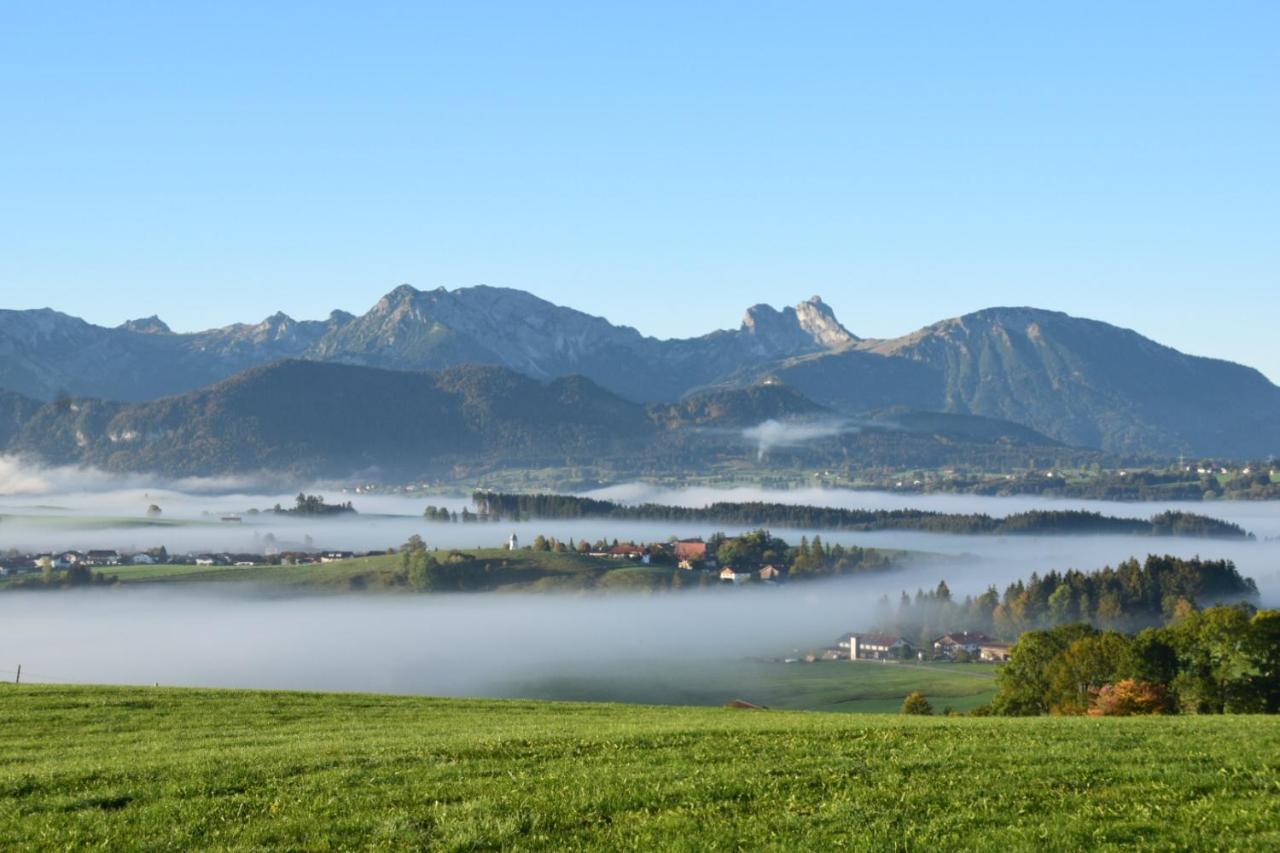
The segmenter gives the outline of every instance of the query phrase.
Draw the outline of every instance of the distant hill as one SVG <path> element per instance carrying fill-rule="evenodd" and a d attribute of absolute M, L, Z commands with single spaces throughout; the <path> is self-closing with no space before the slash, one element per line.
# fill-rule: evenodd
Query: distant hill
<path fill-rule="evenodd" d="M 34 416 L 41 407 L 42 403 L 12 392 L 0 390 L 0 449 L 8 446 Z"/>
<path fill-rule="evenodd" d="M 265 470 L 347 474 L 367 469 L 414 474 L 432 461 L 447 458 L 479 460 L 498 454 L 531 462 L 543 459 L 561 464 L 566 454 L 586 449 L 604 454 L 652 431 L 642 407 L 574 378 L 542 383 L 501 367 L 468 366 L 438 373 L 415 373 L 292 360 L 248 371 L 203 390 L 150 402 L 129 404 L 88 400 L 44 406 L 9 445 L 10 450 L 57 463 L 86 463 L 113 470 L 146 470 L 178 475 Z"/>
<path fill-rule="evenodd" d="M 706 391 L 693 394 L 674 404 L 654 404 L 650 406 L 650 416 L 669 427 L 676 427 L 709 424 L 746 427 L 755 425 L 767 420 L 778 420 L 832 416 L 834 412 L 813 402 L 794 389 L 774 383 L 757 386 Z"/>
<path fill-rule="evenodd" d="M 1226 361 L 1186 355 L 1125 329 L 1060 313 L 1029 308 L 988 309 L 937 324 L 898 340 L 863 344 L 871 352 L 928 366 L 940 376 L 944 410 L 991 416 L 1024 424 L 1072 444 L 1124 452 L 1181 452 L 1261 457 L 1280 449 L 1280 390 L 1258 371 Z"/>
<path fill-rule="evenodd" d="M 0 423 L 11 425 L 0 449 L 57 464 L 89 464 L 109 470 L 154 472 L 175 476 L 277 471 L 309 476 L 411 477 L 449 473 L 455 467 L 557 467 L 587 464 L 630 465 L 636 471 L 697 470 L 722 461 L 758 462 L 763 451 L 748 428 L 768 420 L 784 430 L 817 422 L 830 425 L 795 443 L 783 441 L 768 451 L 769 462 L 784 465 L 842 464 L 852 458 L 863 464 L 907 465 L 918 459 L 924 464 L 1022 464 L 1029 449 L 1079 461 L 1091 459 L 1088 451 L 1073 451 L 1026 428 L 968 416 L 894 412 L 854 421 L 840 417 L 782 385 L 712 391 L 673 405 L 642 405 L 624 399 L 579 375 L 540 381 L 504 367 L 471 365 L 433 372 L 411 372 L 298 360 L 288 360 L 252 369 L 195 392 L 136 404 L 66 397 L 45 405 L 13 394 L 0 397 Z"/>
<path fill-rule="evenodd" d="M 748 308 L 739 328 L 686 339 L 661 340 L 517 290 L 489 287 L 420 291 L 406 285 L 391 291 L 361 317 L 337 311 L 324 320 L 298 321 L 279 313 L 261 322 L 176 335 L 154 315 L 107 329 L 52 310 L 0 311 L 0 388 L 47 402 L 60 395 L 140 402 L 192 391 L 249 369 L 287 358 L 404 370 L 443 370 L 471 363 L 504 367 L 542 382 L 576 374 L 632 403 L 665 404 L 669 418 L 696 421 L 708 395 L 735 388 L 758 388 L 772 378 L 834 413 L 851 417 L 891 408 L 991 417 L 1027 427 L 1066 444 L 1124 454 L 1260 457 L 1280 451 L 1280 389 L 1255 370 L 1225 361 L 1189 356 L 1116 326 L 1034 308 L 994 308 L 943 321 L 893 340 L 862 339 L 841 325 L 831 308 L 817 297 L 779 311 L 764 304 Z"/>

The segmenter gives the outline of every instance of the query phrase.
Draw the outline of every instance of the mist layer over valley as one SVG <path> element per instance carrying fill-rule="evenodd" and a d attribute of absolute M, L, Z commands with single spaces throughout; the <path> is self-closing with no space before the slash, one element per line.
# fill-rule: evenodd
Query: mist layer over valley
<path fill-rule="evenodd" d="M 820 535 L 826 543 L 914 552 L 898 569 L 872 575 L 758 588 L 718 588 L 656 594 L 456 594 L 444 595 L 310 594 L 242 584 L 117 587 L 86 591 L 0 593 L 0 671 L 22 663 L 30 680 L 146 683 L 562 698 L 612 698 L 665 701 L 714 671 L 728 671 L 750 658 L 824 647 L 845 631 L 865 629 L 877 599 L 946 582 L 957 597 L 1054 569 L 1093 569 L 1150 553 L 1230 559 L 1260 586 L 1263 606 L 1280 603 L 1280 505 L 1261 502 L 1222 502 L 1193 508 L 1239 524 L 1258 536 L 1255 542 L 1124 536 L 974 536 L 902 531 L 861 532 L 774 530 L 790 543 Z M 421 515 L 428 504 L 461 511 L 470 498 L 419 493 L 369 494 L 320 489 L 333 501 L 351 501 L 357 513 L 311 518 L 248 510 L 292 505 L 296 491 L 207 491 L 218 484 L 171 483 L 159 488 L 95 478 L 29 474 L 26 487 L 0 499 L 0 551 L 111 548 L 125 553 L 163 546 L 172 554 L 215 551 L 260 553 L 265 547 L 364 550 L 394 548 L 416 533 L 433 549 L 499 547 L 514 533 L 525 544 L 539 534 L 569 541 L 602 539 L 641 542 L 746 532 L 732 526 L 609 520 L 429 523 Z M 699 506 L 715 501 L 764 501 L 853 508 L 918 508 L 1001 516 L 1030 509 L 1086 509 L 1140 518 L 1187 506 L 1173 503 L 1127 504 L 1020 497 L 926 496 L 829 490 L 663 489 L 637 484 L 591 493 L 614 500 Z M 158 517 L 145 513 L 153 503 L 163 510 Z M 750 678 L 735 692 L 751 694 Z M 691 702 L 709 699 L 695 690 Z"/>

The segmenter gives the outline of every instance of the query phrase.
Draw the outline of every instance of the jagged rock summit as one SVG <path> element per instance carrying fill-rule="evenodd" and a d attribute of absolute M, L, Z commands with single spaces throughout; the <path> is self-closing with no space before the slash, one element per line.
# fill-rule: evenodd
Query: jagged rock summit
<path fill-rule="evenodd" d="M 853 414 L 893 407 L 1004 419 L 1042 432 L 1063 443 L 1129 454 L 1255 456 L 1280 452 L 1280 390 L 1257 371 L 1234 363 L 1186 355 L 1117 326 L 1033 308 L 993 308 L 942 321 L 896 339 L 859 338 L 840 323 L 831 307 L 817 296 L 781 310 L 762 304 L 747 309 L 741 327 L 684 339 L 665 339 L 513 289 L 487 286 L 424 290 L 401 284 L 360 316 L 334 310 L 325 320 L 296 320 L 282 312 L 260 321 L 194 333 L 175 333 L 153 316 L 108 329 L 53 310 L 0 311 L 0 388 L 46 401 L 61 393 L 125 401 L 147 400 L 198 389 L 253 367 L 291 358 L 409 371 L 440 370 L 468 364 L 502 366 L 543 382 L 578 374 L 632 403 L 672 403 L 697 391 L 749 387 L 773 376 L 834 413 Z"/>

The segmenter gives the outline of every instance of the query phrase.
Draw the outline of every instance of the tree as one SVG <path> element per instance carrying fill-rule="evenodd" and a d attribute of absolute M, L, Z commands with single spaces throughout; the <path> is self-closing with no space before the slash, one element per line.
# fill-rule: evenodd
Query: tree
<path fill-rule="evenodd" d="M 436 559 L 424 550 L 419 550 L 405 553 L 404 557 L 407 563 L 406 576 L 409 583 L 416 590 L 425 592 L 439 589 L 442 578 L 440 565 Z"/>
<path fill-rule="evenodd" d="M 999 688 L 992 704 L 994 711 L 999 714 L 1019 716 L 1031 716 L 1047 713 L 1050 709 L 1049 698 L 1050 692 L 1049 669 L 1061 652 L 1076 640 L 1093 635 L 1096 631 L 1088 624 L 1077 624 L 1046 630 L 1025 632 L 1011 648 L 1009 659 L 998 671 L 996 679 Z"/>
<path fill-rule="evenodd" d="M 1050 621 L 1050 626 L 1069 623 L 1074 616 L 1074 602 L 1071 587 L 1064 582 L 1056 588 L 1050 595 L 1048 601 L 1048 617 Z"/>
<path fill-rule="evenodd" d="M 1125 679 L 1113 684 L 1107 684 L 1092 692 L 1088 712 L 1089 716 L 1127 716 L 1164 714 L 1170 709 L 1170 701 L 1167 688 L 1162 684 L 1131 679 Z"/>
<path fill-rule="evenodd" d="M 924 694 L 918 691 L 912 691 L 904 700 L 901 710 L 902 714 L 913 715 L 933 715 L 933 707 Z"/>
<path fill-rule="evenodd" d="M 1173 684 L 1182 710 L 1193 713 L 1239 713 L 1262 709 L 1264 699 L 1255 680 L 1258 668 L 1247 642 L 1252 614 L 1246 605 L 1212 607 L 1193 614 L 1169 629 L 1180 662 L 1179 673 Z"/>
<path fill-rule="evenodd" d="M 404 544 L 400 550 L 401 567 L 410 586 L 420 591 L 430 591 L 439 587 L 441 578 L 439 562 L 427 552 L 426 546 L 421 536 L 414 534 Z"/>
<path fill-rule="evenodd" d="M 1267 610 L 1256 613 L 1251 619 L 1247 643 L 1249 652 L 1254 662 L 1254 672 L 1252 676 L 1252 684 L 1261 711 L 1271 714 L 1280 713 L 1280 610 Z"/>
<path fill-rule="evenodd" d="M 1128 666 L 1124 676 L 1132 680 L 1167 685 L 1171 684 L 1178 674 L 1179 662 L 1177 650 L 1173 647 L 1168 630 L 1157 628 L 1146 628 L 1132 638 Z"/>
<path fill-rule="evenodd" d="M 1055 657 L 1046 668 L 1045 676 L 1048 683 L 1048 691 L 1045 699 L 1050 711 L 1054 713 L 1077 715 L 1086 713 L 1090 705 L 1090 697 L 1103 686 L 1116 680 L 1128 667 L 1128 661 L 1131 651 L 1129 638 L 1117 632 L 1106 632 L 1080 638 L 1072 642 Z"/>

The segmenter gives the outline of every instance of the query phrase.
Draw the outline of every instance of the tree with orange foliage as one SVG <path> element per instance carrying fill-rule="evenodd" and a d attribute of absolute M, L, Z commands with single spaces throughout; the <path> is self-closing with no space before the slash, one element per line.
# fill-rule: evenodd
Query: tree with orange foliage
<path fill-rule="evenodd" d="M 1165 714 L 1170 708 L 1170 699 L 1166 687 L 1161 684 L 1130 679 L 1125 679 L 1112 684 L 1107 684 L 1095 690 L 1090 690 L 1090 704 L 1087 713 L 1091 716 L 1127 716 Z"/>

